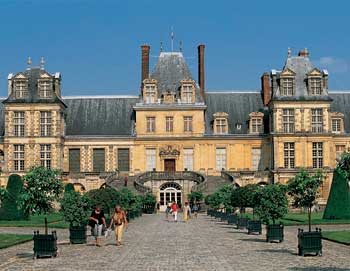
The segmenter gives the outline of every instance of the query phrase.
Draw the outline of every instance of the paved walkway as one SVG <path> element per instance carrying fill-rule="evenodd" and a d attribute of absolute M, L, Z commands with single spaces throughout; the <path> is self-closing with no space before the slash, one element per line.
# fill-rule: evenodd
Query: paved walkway
<path fill-rule="evenodd" d="M 192 220 L 187 223 L 180 222 L 176 223 L 164 221 L 164 217 L 160 215 L 145 215 L 130 223 L 129 229 L 124 236 L 124 246 L 120 247 L 114 246 L 114 236 L 107 237 L 104 247 L 98 248 L 92 245 L 93 241 L 90 237 L 88 245 L 69 245 L 64 242 L 68 237 L 68 230 L 58 230 L 58 237 L 63 244 L 59 245 L 60 256 L 56 258 L 32 260 L 32 242 L 5 249 L 0 251 L 0 270 L 14 270 L 35 271 L 59 270 L 63 271 L 78 270 L 120 270 L 127 271 L 140 270 L 144 271 L 169 270 L 196 270 L 200 271 L 209 270 L 248 270 L 273 270 L 316 271 L 334 270 L 339 271 L 350 270 L 350 247 L 329 242 L 323 240 L 323 257 L 301 257 L 296 255 L 297 249 L 297 242 L 296 237 L 297 227 L 286 227 L 285 240 L 282 244 L 272 243 L 266 243 L 264 239 L 264 231 L 262 236 L 247 235 L 245 231 L 235 229 L 231 226 L 219 222 L 205 215 L 200 215 L 197 220 Z M 0 228 L 0 232 L 32 233 L 34 229 L 26 228 Z M 348 228 L 348 226 L 321 226 L 325 230 Z"/>

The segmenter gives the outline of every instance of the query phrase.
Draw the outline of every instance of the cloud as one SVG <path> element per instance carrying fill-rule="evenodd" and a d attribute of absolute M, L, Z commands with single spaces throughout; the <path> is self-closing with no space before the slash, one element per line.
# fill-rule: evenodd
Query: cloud
<path fill-rule="evenodd" d="M 343 73 L 347 73 L 349 70 L 350 63 L 345 59 L 338 58 L 329 56 L 324 56 L 326 57 L 321 57 L 319 60 L 315 61 L 316 66 L 318 66 L 323 69 L 327 69 L 329 72 L 334 74 L 339 73 L 337 74 Z"/>

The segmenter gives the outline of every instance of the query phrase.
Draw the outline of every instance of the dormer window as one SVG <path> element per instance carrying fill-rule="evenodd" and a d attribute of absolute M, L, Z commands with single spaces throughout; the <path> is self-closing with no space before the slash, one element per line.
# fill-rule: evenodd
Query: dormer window
<path fill-rule="evenodd" d="M 144 102 L 148 104 L 152 104 L 157 102 L 157 81 L 153 79 L 146 79 L 142 82 L 144 83 L 144 87 L 143 92 Z"/>
<path fill-rule="evenodd" d="M 294 83 L 294 79 L 290 77 L 286 77 L 281 79 L 281 95 L 286 96 L 290 96 L 294 95 L 294 86 L 293 88 Z"/>
<path fill-rule="evenodd" d="M 214 114 L 214 133 L 217 134 L 227 134 L 228 132 L 228 114 L 224 112 L 219 112 Z"/>
<path fill-rule="evenodd" d="M 194 81 L 192 80 L 182 80 L 181 83 L 181 99 L 182 103 L 194 103 Z"/>
<path fill-rule="evenodd" d="M 344 114 L 343 114 L 339 112 L 332 112 L 330 113 L 331 117 L 331 129 L 332 133 L 343 133 L 344 131 L 344 124 L 343 126 L 344 120 Z"/>
<path fill-rule="evenodd" d="M 52 97 L 52 82 L 48 80 L 40 80 L 38 84 L 40 97 L 43 98 L 48 98 Z"/>
<path fill-rule="evenodd" d="M 16 98 L 24 98 L 28 97 L 28 84 L 27 80 L 17 80 L 19 81 L 15 81 L 14 86 L 15 84 L 15 92 Z"/>
<path fill-rule="evenodd" d="M 253 112 L 249 114 L 250 118 L 249 127 L 250 133 L 256 134 L 263 133 L 263 118 L 264 114 L 261 112 Z"/>
<path fill-rule="evenodd" d="M 313 95 L 321 95 L 322 93 L 322 84 L 321 77 L 310 77 L 309 80 L 309 86 L 310 94 Z"/>

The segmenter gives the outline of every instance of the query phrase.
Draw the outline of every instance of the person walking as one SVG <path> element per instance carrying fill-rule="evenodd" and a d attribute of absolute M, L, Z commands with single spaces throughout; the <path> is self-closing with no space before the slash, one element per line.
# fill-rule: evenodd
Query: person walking
<path fill-rule="evenodd" d="M 124 186 L 127 187 L 128 182 L 128 178 L 126 176 L 124 179 Z"/>
<path fill-rule="evenodd" d="M 116 246 L 118 246 L 122 245 L 121 241 L 123 232 L 124 224 L 127 231 L 128 227 L 128 223 L 125 212 L 122 209 L 118 204 L 115 208 L 115 210 L 110 223 L 109 228 L 112 228 L 113 222 L 115 226 L 116 244 Z"/>
<path fill-rule="evenodd" d="M 96 245 L 96 246 L 101 247 L 101 239 L 103 227 L 107 228 L 106 227 L 106 221 L 103 210 L 102 211 L 101 206 L 96 206 L 94 211 L 91 214 L 89 218 L 89 225 L 91 226 L 93 235 L 95 237 Z"/>
<path fill-rule="evenodd" d="M 197 218 L 199 209 L 198 205 L 195 203 L 194 204 L 192 208 L 194 218 Z"/>
<path fill-rule="evenodd" d="M 177 222 L 178 206 L 176 202 L 174 200 L 171 206 L 171 210 L 174 217 L 174 222 Z"/>
<path fill-rule="evenodd" d="M 169 202 L 168 201 L 167 206 L 165 212 L 166 217 L 166 221 L 170 222 L 169 221 L 169 215 L 171 212 L 171 206 Z"/>
<path fill-rule="evenodd" d="M 188 202 L 185 202 L 185 205 L 183 211 L 183 219 L 186 223 L 189 219 L 190 214 L 190 210 L 191 210 L 189 205 Z"/>

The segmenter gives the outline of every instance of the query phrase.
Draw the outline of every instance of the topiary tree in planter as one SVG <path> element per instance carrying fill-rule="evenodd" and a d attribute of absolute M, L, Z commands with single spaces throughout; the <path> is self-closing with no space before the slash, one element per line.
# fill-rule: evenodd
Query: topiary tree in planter
<path fill-rule="evenodd" d="M 350 219 L 350 153 L 345 151 L 342 155 L 340 160 L 334 170 L 332 183 L 330 193 L 328 198 L 326 208 L 322 219 Z"/>
<path fill-rule="evenodd" d="M 251 191 L 249 190 L 252 189 L 248 186 L 242 186 L 244 187 L 239 187 L 233 190 L 231 194 L 231 204 L 239 208 L 240 210 L 240 216 L 237 221 L 237 228 L 246 228 L 248 224 L 249 219 L 246 217 L 244 217 L 245 209 L 246 207 L 250 207 L 251 195 L 250 196 Z"/>
<path fill-rule="evenodd" d="M 19 175 L 15 174 L 13 174 L 9 176 L 9 177 L 6 189 L 6 193 L 7 197 L 2 201 L 2 206 L 0 209 L 0 220 L 20 220 L 24 218 L 24 215 L 22 211 L 19 207 L 17 201 L 23 187 L 23 183 L 22 179 Z"/>
<path fill-rule="evenodd" d="M 109 187 L 107 187 L 100 189 L 96 189 L 88 191 L 84 196 L 88 198 L 94 208 L 96 206 L 101 206 L 102 210 L 107 214 L 111 214 L 111 213 L 114 209 L 115 206 L 120 203 L 119 200 L 120 196 L 118 191 L 114 189 Z"/>
<path fill-rule="evenodd" d="M 203 193 L 200 191 L 194 191 L 188 194 L 188 199 L 191 204 L 195 203 L 196 201 L 197 203 L 202 201 L 203 199 Z"/>
<path fill-rule="evenodd" d="M 86 243 L 86 225 L 88 220 L 89 214 L 90 208 L 91 210 L 90 204 L 87 197 L 83 197 L 79 192 L 73 191 L 65 191 L 63 199 L 61 201 L 61 212 L 63 213 L 65 221 L 69 223 L 70 236 L 70 240 L 72 244 L 79 244 Z"/>
<path fill-rule="evenodd" d="M 300 207 L 307 208 L 308 214 L 308 232 L 305 232 L 301 229 L 298 230 L 298 254 L 303 256 L 306 253 L 315 252 L 317 256 L 322 254 L 322 239 L 321 230 L 317 228 L 313 233 L 311 230 L 311 215 L 312 207 L 316 202 L 318 195 L 319 188 L 322 183 L 323 179 L 321 172 L 317 172 L 316 174 L 312 175 L 308 172 L 303 170 L 288 182 L 288 194 L 293 197 L 293 205 L 296 207 Z"/>
<path fill-rule="evenodd" d="M 261 187 L 256 191 L 255 196 L 255 204 L 256 202 L 255 211 L 259 217 L 267 226 L 267 233 L 266 238 L 267 242 L 274 241 L 274 240 L 283 241 L 284 236 L 283 231 L 283 224 L 276 225 L 276 221 L 282 218 L 287 214 L 288 210 L 288 202 L 286 194 L 287 190 L 286 186 L 279 184 L 266 185 L 268 186 Z"/>
<path fill-rule="evenodd" d="M 24 186 L 19 198 L 19 205 L 25 214 L 37 214 L 46 213 L 52 210 L 52 203 L 58 200 L 63 190 L 63 185 L 59 177 L 61 171 L 46 168 L 44 167 L 33 167 L 23 178 Z M 37 230 L 34 235 L 34 257 L 45 256 L 57 256 L 57 239 L 56 232 L 52 232 L 52 234 L 48 234 L 47 223 L 47 219 L 45 216 L 45 234 L 40 234 Z"/>

